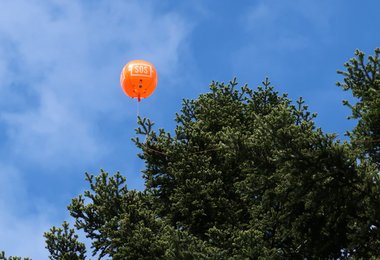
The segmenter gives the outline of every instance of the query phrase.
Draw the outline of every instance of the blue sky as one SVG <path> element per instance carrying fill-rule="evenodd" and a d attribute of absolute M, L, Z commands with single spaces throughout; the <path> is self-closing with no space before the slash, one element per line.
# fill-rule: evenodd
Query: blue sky
<path fill-rule="evenodd" d="M 30 256 L 36 259 L 47 259 L 42 234 L 53 225 L 60 225 L 63 220 L 70 220 L 66 208 L 72 198 L 87 189 L 84 172 L 97 174 L 101 168 L 111 173 L 119 170 L 126 176 L 129 188 L 143 189 L 143 182 L 140 172 L 145 165 L 136 155 L 138 151 L 130 140 L 135 134 L 137 105 L 135 101 L 125 96 L 119 85 L 119 75 L 124 64 L 133 59 L 145 59 L 153 63 L 158 71 L 159 83 L 153 95 L 140 103 L 140 115 L 151 118 L 158 127 L 173 131 L 175 113 L 179 111 L 183 98 L 195 98 L 200 94 L 208 91 L 208 85 L 213 80 L 226 82 L 236 76 L 241 84 L 247 83 L 254 89 L 267 75 L 280 93 L 286 92 L 293 101 L 303 95 L 311 111 L 319 113 L 315 123 L 326 132 L 335 132 L 343 139 L 345 130 L 351 129 L 354 124 L 346 119 L 350 112 L 341 105 L 341 100 L 351 96 L 334 85 L 341 77 L 336 73 L 358 48 L 370 55 L 380 43 L 378 11 L 380 2 L 376 0 L 355 1 L 347 0 L 314 0 L 168 1 L 139 1 L 115 0 L 83 1 L 1 0 L 0 5 L 0 250 L 5 250 L 8 254 Z"/>

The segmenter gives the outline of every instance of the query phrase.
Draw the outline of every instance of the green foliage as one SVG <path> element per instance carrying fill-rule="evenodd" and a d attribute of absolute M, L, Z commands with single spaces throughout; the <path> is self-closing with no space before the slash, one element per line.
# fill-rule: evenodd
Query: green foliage
<path fill-rule="evenodd" d="M 7 258 L 5 255 L 5 253 L 6 252 L 2 251 L 0 253 L 0 260 L 23 260 L 21 259 L 26 260 L 31 260 L 31 258 L 26 257 L 24 258 L 16 256 L 11 256 Z"/>
<path fill-rule="evenodd" d="M 378 151 L 375 144 L 368 145 L 362 140 L 372 140 L 377 136 L 379 80 L 378 52 L 365 64 L 361 52 L 357 52 L 358 60 L 353 59 L 346 66 L 349 72 L 340 72 L 346 77 L 341 85 L 347 90 L 351 90 L 359 100 L 355 105 L 344 102 L 353 109 L 353 118 L 359 119 L 358 125 L 350 134 L 352 142 L 339 142 L 334 134 L 327 134 L 315 126 L 313 120 L 317 114 L 310 113 L 302 97 L 293 103 L 286 95 L 279 95 L 267 79 L 254 91 L 246 85 L 239 88 L 235 78 L 227 84 L 211 82 L 210 91 L 193 100 L 184 100 L 181 111 L 176 116 L 177 125 L 173 133 L 161 129 L 155 130 L 153 121 L 139 118 L 138 136 L 132 140 L 141 150 L 140 156 L 145 162 L 144 178 L 146 186 L 144 191 L 128 190 L 124 178 L 120 173 L 110 176 L 104 170 L 97 176 L 86 174 L 90 189 L 72 201 L 68 208 L 78 230 L 83 230 L 92 243 L 92 253 L 100 258 L 125 259 L 339 259 L 347 258 L 360 259 L 375 259 L 380 257 L 380 222 L 380 192 Z M 58 257 L 64 253 L 84 257 L 84 248 L 67 224 L 65 229 L 53 229 L 46 235 L 48 245 L 60 245 L 64 240 L 77 248 L 56 250 Z"/>
<path fill-rule="evenodd" d="M 99 253 L 99 257 L 101 258 L 107 255 L 115 259 L 138 259 L 149 256 L 153 259 L 156 256 L 163 254 L 163 250 L 158 240 L 160 231 L 163 227 L 162 221 L 157 217 L 151 209 L 151 205 L 150 198 L 143 193 L 133 190 L 128 192 L 125 182 L 125 178 L 118 173 L 109 178 L 107 173 L 103 171 L 97 177 L 87 174 L 87 179 L 90 183 L 91 191 L 85 191 L 84 195 L 74 199 L 69 207 L 70 214 L 76 219 L 75 227 L 84 231 L 88 237 L 92 239 L 93 255 Z M 85 198 L 89 202 L 85 203 Z"/>
<path fill-rule="evenodd" d="M 197 100 L 185 100 L 181 114 L 176 115 L 178 124 L 173 137 L 161 129 L 158 134 L 152 130 L 151 121 L 141 121 L 142 129 L 137 132 L 147 135 L 146 142 L 135 141 L 144 152 L 140 155 L 146 162 L 144 176 L 146 180 L 146 193 L 153 196 L 153 208 L 175 228 L 185 230 L 216 248 L 226 256 L 235 257 L 273 257 L 277 258 L 326 257 L 339 257 L 342 251 L 350 246 L 348 231 L 352 222 L 357 221 L 357 211 L 366 209 L 358 207 L 365 193 L 361 188 L 363 177 L 359 172 L 349 145 L 334 141 L 335 136 L 323 134 L 322 129 L 316 129 L 312 120 L 316 115 L 309 113 L 301 98 L 294 106 L 285 95 L 279 96 L 267 80 L 254 92 L 244 85 L 240 90 L 236 89 L 237 84 L 235 80 L 226 85 L 212 82 L 211 92 L 200 96 Z M 247 249 L 247 234 L 251 245 Z M 358 245 L 352 245 L 353 250 Z M 248 252 L 249 256 L 241 253 Z"/>
<path fill-rule="evenodd" d="M 99 259 L 108 256 L 114 259 L 182 259 L 180 258 L 190 259 L 211 254 L 202 241 L 197 239 L 190 234 L 184 231 L 176 230 L 170 226 L 152 210 L 152 200 L 150 196 L 143 192 L 139 192 L 134 190 L 128 190 L 125 184 L 125 178 L 118 173 L 113 176 L 109 177 L 107 172 L 101 171 L 100 175 L 96 177 L 92 175 L 87 174 L 87 179 L 90 184 L 91 191 L 85 191 L 84 197 L 80 196 L 74 199 L 69 207 L 70 213 L 77 220 L 75 225 L 77 229 L 82 229 L 92 241 L 93 255 L 99 254 Z"/>
<path fill-rule="evenodd" d="M 355 148 L 359 148 L 361 151 L 363 156 L 371 160 L 379 166 L 380 166 L 380 58 L 379 60 L 380 49 L 377 48 L 374 55 L 365 60 L 365 55 L 362 51 L 356 50 L 355 53 L 355 57 L 348 62 L 344 64 L 346 71 L 337 71 L 344 76 L 344 82 L 338 82 L 337 85 L 342 87 L 346 91 L 350 90 L 352 94 L 358 101 L 354 104 L 350 104 L 346 99 L 342 103 L 351 109 L 352 114 L 349 118 L 358 120 L 358 124 L 353 131 L 346 133 L 351 139 Z"/>
<path fill-rule="evenodd" d="M 363 51 L 355 50 L 355 57 L 344 64 L 346 71 L 338 71 L 338 73 L 344 76 L 343 82 L 338 82 L 337 85 L 342 87 L 346 91 L 351 91 L 356 103 L 352 104 L 344 99 L 343 104 L 351 109 L 352 115 L 348 118 L 357 120 L 357 124 L 355 128 L 347 133 L 351 140 L 352 147 L 355 151 L 354 153 L 360 164 L 360 171 L 364 173 L 365 179 L 362 188 L 367 194 L 360 203 L 367 209 L 358 213 L 358 217 L 362 220 L 362 224 L 356 222 L 352 228 L 357 232 L 350 234 L 352 241 L 362 240 L 367 239 L 366 243 L 361 243 L 356 249 L 358 253 L 366 257 L 375 256 L 380 256 L 380 239 L 378 229 L 380 226 L 380 208 L 379 204 L 380 200 L 379 174 L 380 158 L 380 61 L 379 59 L 380 49 L 376 48 L 373 56 L 369 55 L 366 60 Z M 367 254 L 364 252 L 373 252 L 373 254 Z"/>
<path fill-rule="evenodd" d="M 63 228 L 52 227 L 49 232 L 45 232 L 44 236 L 46 239 L 46 247 L 49 251 L 50 255 L 49 259 L 61 259 L 74 260 L 85 259 L 85 255 L 86 251 L 84 244 L 78 241 L 78 237 L 75 233 L 74 229 L 69 229 L 69 224 L 65 221 L 62 225 Z"/>

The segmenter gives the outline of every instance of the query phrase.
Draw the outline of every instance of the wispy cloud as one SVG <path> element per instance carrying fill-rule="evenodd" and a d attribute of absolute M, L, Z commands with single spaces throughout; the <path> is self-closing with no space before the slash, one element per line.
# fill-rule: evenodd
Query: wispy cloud
<path fill-rule="evenodd" d="M 44 247 L 42 234 L 50 225 L 51 217 L 49 213 L 38 210 L 37 199 L 27 192 L 28 186 L 33 186 L 33 175 L 39 174 L 34 170 L 33 166 L 43 167 L 52 174 L 61 173 L 58 169 L 62 166 L 81 164 L 85 165 L 105 158 L 110 154 L 117 153 L 110 137 L 115 129 L 109 128 L 129 116 L 135 117 L 135 109 L 127 106 L 118 81 L 120 70 L 126 61 L 137 58 L 148 59 L 156 64 L 160 71 L 160 78 L 168 82 L 175 75 L 186 38 L 191 30 L 191 24 L 185 18 L 171 11 L 159 11 L 154 1 L 143 2 L 137 1 L 48 1 L 6 0 L 1 2 L 0 15 L 0 110 L 0 165 L 7 165 L 7 170 L 0 170 L 1 187 L 0 192 L 0 249 L 16 254 L 22 254 L 40 259 Z M 25 210 L 34 208 L 34 214 L 17 214 L 18 210 Z M 3 187 L 18 187 L 8 191 L 6 197 Z M 46 208 L 54 211 L 54 207 L 47 203 Z M 46 183 L 42 185 L 57 185 L 50 183 Z M 13 194 L 17 199 L 11 200 Z M 160 87 L 171 87 L 167 84 Z M 28 196 L 34 198 L 28 201 Z"/>
<path fill-rule="evenodd" d="M 44 244 L 43 233 L 48 230 L 49 226 L 50 215 L 54 215 L 49 211 L 53 208 L 40 200 L 36 206 L 36 201 L 29 200 L 30 196 L 25 188 L 24 178 L 20 172 L 15 167 L 0 163 L 0 250 L 6 250 L 7 256 L 14 255 L 29 256 L 33 256 L 33 259 L 47 259 L 47 253 L 43 245 Z M 29 208 L 34 208 L 33 212 L 29 212 Z"/>
<path fill-rule="evenodd" d="M 87 6 L 78 2 L 46 4 L 42 1 L 7 1 L 3 4 L 0 25 L 0 34 L 5 40 L 0 42 L 0 49 L 5 49 L 11 42 L 13 54 L 7 54 L 0 67 L 2 91 L 11 100 L 7 107 L 3 107 L 0 118 L 6 125 L 6 129 L 12 144 L 9 148 L 16 153 L 40 158 L 41 162 L 53 161 L 65 155 L 76 157 L 86 151 L 89 159 L 101 154 L 101 149 L 105 144 L 98 140 L 91 130 L 106 114 L 116 114 L 122 106 L 118 86 L 118 74 L 123 63 L 132 58 L 146 58 L 153 61 L 160 69 L 160 77 L 168 77 L 175 74 L 180 46 L 189 30 L 181 17 L 170 13 L 156 14 L 151 4 L 142 5 L 137 2 L 113 1 L 112 3 L 104 1 Z M 26 99 L 31 96 L 34 101 L 31 105 Z M 15 103 L 21 107 L 14 108 Z M 25 100 L 24 104 L 17 100 Z M 81 160 L 86 160 L 82 155 Z"/>

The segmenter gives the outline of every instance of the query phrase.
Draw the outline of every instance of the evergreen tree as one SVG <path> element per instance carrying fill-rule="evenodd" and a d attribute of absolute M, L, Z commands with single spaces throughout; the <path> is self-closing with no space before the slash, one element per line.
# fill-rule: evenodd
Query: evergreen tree
<path fill-rule="evenodd" d="M 44 236 L 46 239 L 46 247 L 50 254 L 50 259 L 61 259 L 74 260 L 85 259 L 85 255 L 86 251 L 84 244 L 78 241 L 78 237 L 75 233 L 75 230 L 69 228 L 69 224 L 65 221 L 62 225 L 63 228 L 52 227 L 49 232 L 45 232 Z"/>
<path fill-rule="evenodd" d="M 362 201 L 366 210 L 362 212 L 357 212 L 365 226 L 355 225 L 355 229 L 361 230 L 352 240 L 367 238 L 367 242 L 359 245 L 356 250 L 362 252 L 364 256 L 369 256 L 363 252 L 375 252 L 374 256 L 380 256 L 380 240 L 378 228 L 380 227 L 380 187 L 379 183 L 380 163 L 380 58 L 379 60 L 380 49 L 376 48 L 374 54 L 365 59 L 365 55 L 361 50 L 356 50 L 354 57 L 344 64 L 346 71 L 338 71 L 338 73 L 344 76 L 343 82 L 336 83 L 346 91 L 351 91 L 356 103 L 352 104 L 343 99 L 343 104 L 351 109 L 352 114 L 348 119 L 355 119 L 357 123 L 356 127 L 351 131 L 347 131 L 346 135 L 350 137 L 353 149 L 355 150 L 355 155 L 360 163 L 360 167 L 366 174 L 366 182 L 364 186 L 368 195 Z"/>
<path fill-rule="evenodd" d="M 98 254 L 99 259 L 108 256 L 114 259 L 182 259 L 186 258 L 190 259 L 206 257 L 207 250 L 201 240 L 197 239 L 186 231 L 179 231 L 170 226 L 152 210 L 152 199 L 146 193 L 133 190 L 128 190 L 125 184 L 125 178 L 118 173 L 113 176 L 109 177 L 107 172 L 101 171 L 100 175 L 96 177 L 86 173 L 90 186 L 90 191 L 86 191 L 84 195 L 74 199 L 69 207 L 69 211 L 76 220 L 75 226 L 78 230 L 82 229 L 92 241 L 93 256 Z M 73 250 L 66 248 L 59 251 L 59 255 L 70 254 Z M 50 232 L 45 235 L 48 238 L 54 238 Z M 63 240 L 56 236 L 54 240 Z M 61 259 L 59 256 L 53 259 Z"/>
<path fill-rule="evenodd" d="M 359 148 L 365 158 L 369 159 L 380 166 L 380 59 L 379 61 L 380 48 L 376 48 L 374 56 L 368 56 L 367 62 L 365 59 L 365 55 L 362 51 L 356 50 L 355 53 L 355 57 L 348 62 L 344 64 L 347 71 L 337 71 L 345 77 L 343 82 L 338 82 L 337 85 L 342 87 L 346 91 L 350 90 L 357 101 L 355 104 L 350 104 L 346 99 L 342 103 L 351 109 L 352 114 L 348 119 L 356 119 L 359 121 L 353 131 L 348 131 L 347 134 L 351 139 L 355 148 Z"/>
<path fill-rule="evenodd" d="M 238 90 L 236 80 L 227 85 L 212 82 L 211 92 L 200 96 L 197 100 L 185 100 L 181 114 L 177 115 L 177 126 L 174 137 L 162 130 L 154 132 L 149 121 L 142 121 L 142 127 L 138 132 L 147 136 L 146 142 L 135 141 L 143 151 L 141 157 L 147 162 L 144 176 L 146 180 L 146 192 L 153 197 L 155 210 L 175 228 L 187 231 L 218 249 L 226 256 L 241 257 L 259 257 L 292 258 L 315 257 L 319 258 L 340 257 L 342 250 L 350 250 L 349 225 L 358 221 L 357 212 L 361 210 L 361 201 L 366 192 L 361 187 L 365 176 L 359 173 L 349 145 L 336 142 L 334 135 L 324 135 L 321 129 L 316 129 L 312 120 L 315 115 L 309 114 L 302 98 L 293 106 L 286 95 L 280 96 L 273 89 L 268 81 L 263 82 L 263 86 L 254 91 L 245 86 Z M 247 246 L 247 234 L 250 241 Z"/>
<path fill-rule="evenodd" d="M 380 257 L 379 221 L 380 217 L 379 143 L 375 142 L 379 133 L 380 103 L 379 49 L 364 62 L 364 54 L 358 50 L 355 57 L 345 64 L 348 72 L 339 72 L 345 76 L 343 83 L 338 83 L 346 90 L 351 90 L 359 102 L 353 105 L 344 101 L 352 110 L 352 118 L 359 120 L 357 126 L 349 134 L 351 142 L 340 142 L 334 134 L 327 134 L 313 124 L 316 114 L 310 113 L 302 97 L 293 102 L 286 96 L 278 94 L 267 79 L 254 91 L 246 85 L 239 88 L 235 79 L 228 84 L 211 82 L 210 91 L 193 100 L 184 100 L 181 111 L 176 116 L 176 128 L 172 133 L 161 129 L 155 130 L 153 121 L 139 118 L 138 136 L 132 140 L 141 150 L 140 156 L 145 162 L 145 191 L 127 190 L 125 178 L 119 173 L 110 176 L 104 170 L 97 176 L 86 174 L 90 189 L 72 201 L 68 208 L 75 221 L 75 228 L 83 231 L 92 243 L 92 255 L 100 258 L 127 259 L 329 259 L 355 258 L 374 259 Z M 52 259 L 85 259 L 84 243 L 78 241 L 73 229 L 65 222 L 62 228 L 52 228 L 45 236 Z"/>

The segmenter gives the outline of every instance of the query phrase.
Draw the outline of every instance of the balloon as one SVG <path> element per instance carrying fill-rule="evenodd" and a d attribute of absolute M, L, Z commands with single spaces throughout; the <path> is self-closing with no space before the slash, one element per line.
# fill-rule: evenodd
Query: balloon
<path fill-rule="evenodd" d="M 157 83 L 157 73 L 153 65 L 147 61 L 141 60 L 134 60 L 127 63 L 123 68 L 121 73 L 120 80 L 121 86 L 125 94 L 133 98 L 137 98 L 140 103 L 141 98 L 146 98 L 150 96 L 153 92 L 156 87 Z"/>

